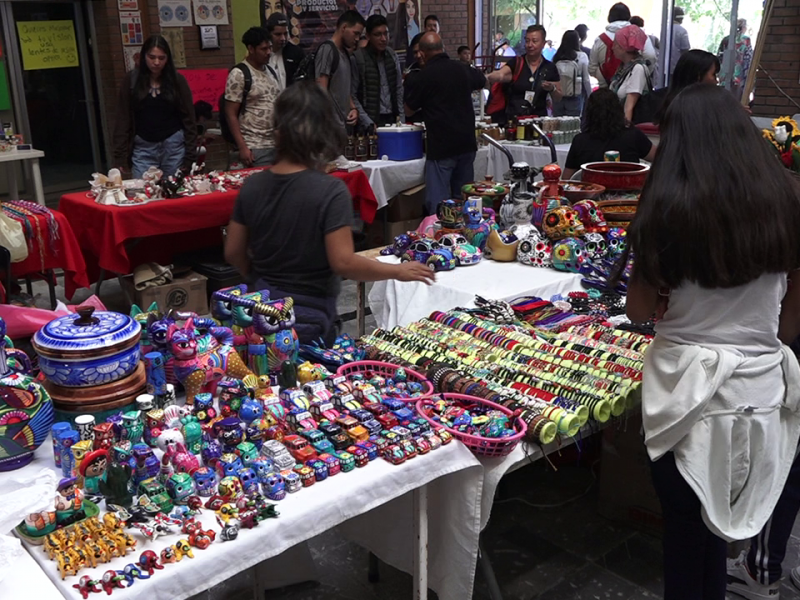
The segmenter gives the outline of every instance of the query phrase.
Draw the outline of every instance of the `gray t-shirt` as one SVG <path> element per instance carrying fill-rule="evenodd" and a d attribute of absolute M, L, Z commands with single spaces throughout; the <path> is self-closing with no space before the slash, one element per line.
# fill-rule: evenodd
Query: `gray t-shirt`
<path fill-rule="evenodd" d="M 232 220 L 246 226 L 248 231 L 248 248 L 254 275 L 283 290 L 319 297 L 336 297 L 339 291 L 340 279 L 332 271 L 327 258 L 324 235 L 350 225 L 352 221 L 352 198 L 346 186 L 341 180 L 315 170 L 308 169 L 294 174 L 277 174 L 267 171 L 250 176 L 243 185 L 235 203 Z"/>
<path fill-rule="evenodd" d="M 341 125 L 344 126 L 348 114 L 350 110 L 351 77 L 351 57 L 347 52 L 337 48 L 339 55 L 338 65 L 332 75 L 334 59 L 334 45 L 330 43 L 322 43 L 317 50 L 315 58 L 315 71 L 317 78 L 324 75 L 329 77 L 328 89 L 334 101 L 337 116 Z"/>
<path fill-rule="evenodd" d="M 673 22 L 672 43 L 672 49 L 670 57 L 670 76 L 673 73 L 682 52 L 688 51 L 691 47 L 687 30 L 681 25 Z"/>

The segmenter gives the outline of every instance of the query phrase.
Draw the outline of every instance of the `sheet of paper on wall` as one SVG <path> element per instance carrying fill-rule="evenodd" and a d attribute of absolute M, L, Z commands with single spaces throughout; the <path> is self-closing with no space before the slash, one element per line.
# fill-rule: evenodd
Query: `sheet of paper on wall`
<path fill-rule="evenodd" d="M 139 10 L 138 0 L 118 0 L 118 7 L 119 11 L 132 11 Z"/>
<path fill-rule="evenodd" d="M 141 20 L 141 15 L 139 11 L 119 12 L 122 41 L 123 45 L 128 46 L 136 46 L 140 47 L 144 42 L 142 25 Z"/>
<path fill-rule="evenodd" d="M 207 25 L 225 25 L 229 23 L 226 2 L 225 0 L 192 0 L 194 9 L 195 22 L 200 26 Z"/>
<path fill-rule="evenodd" d="M 170 47 L 171 52 L 174 64 L 176 68 L 187 68 L 186 55 L 184 42 L 183 29 L 179 27 L 173 27 L 171 28 L 163 28 L 160 33 L 167 41 Z"/>
<path fill-rule="evenodd" d="M 132 46 L 123 46 L 123 53 L 125 64 L 126 73 L 138 67 L 138 63 L 140 51 L 140 47 Z"/>
<path fill-rule="evenodd" d="M 56 20 L 54 21 L 16 21 L 17 28 L 24 70 L 28 71 L 41 69 L 79 67 L 79 59 L 73 20 Z"/>
<path fill-rule="evenodd" d="M 184 27 L 194 25 L 193 21 L 190 0 L 158 0 L 159 18 L 159 23 L 162 28 L 167 27 Z"/>

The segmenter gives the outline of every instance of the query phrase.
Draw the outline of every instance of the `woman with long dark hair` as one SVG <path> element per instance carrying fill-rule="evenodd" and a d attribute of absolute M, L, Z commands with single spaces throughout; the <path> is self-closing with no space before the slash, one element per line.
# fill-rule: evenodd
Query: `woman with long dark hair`
<path fill-rule="evenodd" d="M 762 530 L 778 504 L 797 450 L 800 433 L 800 365 L 788 345 L 800 332 L 800 285 L 790 285 L 788 278 L 799 279 L 800 186 L 771 152 L 745 112 L 728 91 L 714 86 L 695 84 L 678 94 L 664 116 L 660 146 L 628 232 L 628 250 L 635 259 L 628 287 L 627 315 L 638 323 L 657 315 L 656 335 L 645 356 L 642 393 L 643 424 L 654 484 L 663 508 L 665 600 L 724 600 L 726 588 L 726 541 L 752 538 Z M 788 539 L 797 509 L 794 498 L 787 499 L 795 512 L 777 535 Z M 778 597 L 777 587 L 761 597 Z"/>
<path fill-rule="evenodd" d="M 139 66 L 127 74 L 120 89 L 118 110 L 114 131 L 114 165 L 124 169 L 132 167 L 133 178 L 139 178 L 151 166 L 159 167 L 166 175 L 173 175 L 181 168 L 189 170 L 196 156 L 196 141 L 197 133 L 191 91 L 185 78 L 176 71 L 168 43 L 161 35 L 153 35 L 144 42 L 140 54 Z"/>
<path fill-rule="evenodd" d="M 668 90 L 661 106 L 656 115 L 654 122 L 659 123 L 674 99 L 682 90 L 691 85 L 698 83 L 717 85 L 720 68 L 720 61 L 714 54 L 701 50 L 694 49 L 687 52 L 680 57 L 673 72 Z"/>
<path fill-rule="evenodd" d="M 639 162 L 641 158 L 652 162 L 656 148 L 643 132 L 627 124 L 622 106 L 615 93 L 606 88 L 599 88 L 590 95 L 585 110 L 585 130 L 573 139 L 565 164 L 564 179 L 569 179 L 586 163 L 603 161 L 606 151 L 618 151 L 623 162 Z"/>
<path fill-rule="evenodd" d="M 337 157 L 344 144 L 344 132 L 334 117 L 334 105 L 328 94 L 313 82 L 298 82 L 289 87 L 278 96 L 273 115 L 277 161 L 271 169 L 249 177 L 239 193 L 227 231 L 225 258 L 248 280 L 255 283 L 255 290 L 269 289 L 273 298 L 293 297 L 296 319 L 295 329 L 302 344 L 322 339 L 329 344 L 335 339 L 336 303 L 342 277 L 357 281 L 397 280 L 431 282 L 435 276 L 428 267 L 418 262 L 388 264 L 355 255 L 351 227 L 353 208 L 350 194 L 342 181 L 324 173 L 325 166 Z"/>
<path fill-rule="evenodd" d="M 588 67 L 589 63 L 588 56 L 581 50 L 579 33 L 574 30 L 568 30 L 563 34 L 561 44 L 553 58 L 553 62 L 556 66 L 559 72 L 562 90 L 562 98 L 553 103 L 553 116 L 580 116 L 582 112 L 584 103 L 592 91 Z"/>

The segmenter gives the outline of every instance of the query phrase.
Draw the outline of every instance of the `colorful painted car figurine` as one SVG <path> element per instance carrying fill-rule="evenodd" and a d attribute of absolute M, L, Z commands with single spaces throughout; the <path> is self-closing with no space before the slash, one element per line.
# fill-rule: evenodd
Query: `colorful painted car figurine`
<path fill-rule="evenodd" d="M 341 467 L 340 462 L 338 458 L 332 454 L 324 453 L 319 455 L 319 459 L 325 462 L 328 472 L 328 476 L 331 477 L 340 473 L 341 471 Z"/>
<path fill-rule="evenodd" d="M 352 443 L 348 435 L 343 432 L 341 427 L 338 424 L 329 422 L 322 422 L 319 426 L 320 431 L 324 433 L 332 444 L 337 452 L 345 449 Z"/>
<path fill-rule="evenodd" d="M 356 467 L 360 468 L 366 466 L 369 462 L 369 456 L 367 450 L 357 445 L 352 446 L 348 447 L 347 452 L 353 455 L 355 459 Z"/>
<path fill-rule="evenodd" d="M 312 460 L 307 461 L 306 465 L 314 470 L 314 474 L 317 482 L 323 481 L 328 478 L 328 468 L 326 464 L 322 459 L 317 458 Z"/>
<path fill-rule="evenodd" d="M 355 469 L 355 459 L 353 455 L 345 451 L 341 451 L 336 454 L 337 458 L 339 459 L 342 472 L 346 473 Z"/>
<path fill-rule="evenodd" d="M 397 465 L 401 464 L 406 461 L 406 456 L 403 450 L 396 444 L 388 445 L 384 451 L 382 457 L 386 460 L 392 464 Z"/>
<path fill-rule="evenodd" d="M 173 508 L 174 504 L 165 487 L 155 478 L 151 478 L 144 481 L 139 484 L 138 491 L 139 495 L 146 495 L 151 501 L 157 505 L 162 512 L 169 513 Z"/>
<path fill-rule="evenodd" d="M 429 453 L 431 450 L 431 445 L 422 435 L 417 437 L 413 438 L 413 443 L 415 447 L 416 451 L 418 455 L 423 455 Z"/>
<path fill-rule="evenodd" d="M 342 427 L 346 434 L 350 437 L 353 442 L 363 441 L 369 439 L 369 433 L 366 428 L 361 425 L 358 420 L 350 416 L 341 416 L 335 422 Z"/>
<path fill-rule="evenodd" d="M 423 239 L 413 243 L 400 257 L 401 262 L 405 262 L 416 261 L 426 265 L 433 271 L 447 271 L 455 269 L 456 265 L 456 261 L 451 251 L 444 248 L 437 242 L 427 239 Z"/>
<path fill-rule="evenodd" d="M 316 458 L 317 454 L 316 452 L 306 439 L 298 435 L 289 435 L 284 438 L 283 443 L 296 462 L 300 463 L 304 463 L 309 460 Z"/>
<path fill-rule="evenodd" d="M 416 448 L 413 442 L 408 439 L 404 439 L 399 444 L 405 454 L 407 459 L 413 458 L 417 456 Z"/>
<path fill-rule="evenodd" d="M 318 453 L 330 452 L 334 450 L 333 446 L 331 443 L 319 429 L 304 430 L 298 431 L 298 434 L 305 438 L 313 447 Z"/>
<path fill-rule="evenodd" d="M 356 446 L 364 449 L 367 453 L 369 461 L 375 460 L 379 454 L 378 448 L 373 442 L 369 441 L 362 441 L 355 444 Z"/>
<path fill-rule="evenodd" d="M 285 489 L 287 493 L 294 493 L 301 490 L 303 486 L 300 475 L 294 471 L 285 471 L 283 475 Z"/>
<path fill-rule="evenodd" d="M 439 240 L 439 244 L 443 247 L 451 251 L 456 261 L 457 266 L 465 266 L 477 264 L 482 258 L 482 251 L 477 247 L 469 243 L 466 237 L 460 234 L 445 234 Z"/>
<path fill-rule="evenodd" d="M 261 453 L 268 458 L 270 458 L 278 469 L 283 470 L 290 469 L 294 466 L 296 461 L 291 455 L 283 444 L 275 440 L 267 440 L 262 447 Z"/>
<path fill-rule="evenodd" d="M 302 483 L 303 487 L 309 487 L 313 485 L 316 481 L 314 470 L 311 466 L 297 464 L 294 469 L 294 472 L 298 474 Z"/>

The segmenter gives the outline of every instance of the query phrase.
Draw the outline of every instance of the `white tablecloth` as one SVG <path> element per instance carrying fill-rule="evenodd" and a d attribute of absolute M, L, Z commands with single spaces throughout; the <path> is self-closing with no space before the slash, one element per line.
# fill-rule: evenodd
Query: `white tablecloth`
<path fill-rule="evenodd" d="M 174 600 L 191 596 L 321 533 L 352 519 L 345 527 L 348 535 L 369 548 L 389 564 L 410 571 L 412 552 L 415 547 L 411 491 L 428 483 L 429 585 L 442 599 L 461 600 L 471 596 L 478 545 L 483 470 L 477 460 L 462 444 L 454 442 L 427 455 L 415 458 L 400 466 L 394 466 L 380 459 L 371 462 L 367 467 L 341 474 L 291 495 L 276 504 L 281 517 L 263 522 L 251 530 L 242 530 L 235 542 L 222 542 L 218 539 L 206 550 L 194 549 L 194 559 L 184 558 L 180 563 L 167 565 L 150 579 L 136 581 L 132 588 L 115 590 L 114 596 L 121 599 Z M 171 535 L 148 541 L 136 531 L 139 542 L 135 552 L 61 581 L 55 563 L 48 560 L 40 546 L 28 546 L 29 553 L 66 598 L 79 597 L 72 587 L 84 573 L 97 579 L 108 569 L 122 569 L 125 565 L 136 561 L 143 550 L 151 549 L 157 552 L 186 536 Z M 53 466 L 50 442 L 46 441 L 27 470 Z M 23 589 L 30 574 L 30 568 L 3 581 L 4 589 Z M 220 531 L 212 512 L 205 509 L 200 517 L 205 527 Z"/>
<path fill-rule="evenodd" d="M 381 281 L 374 284 L 368 298 L 370 306 L 379 327 L 389 329 L 397 325 L 403 326 L 424 317 L 436 310 L 444 311 L 457 307 L 473 307 L 476 293 L 488 299 L 508 300 L 525 295 L 537 296 L 547 299 L 554 295 L 582 289 L 580 285 L 581 275 L 561 272 L 552 269 L 531 267 L 517 262 L 502 263 L 483 259 L 478 265 L 457 268 L 451 271 L 437 273 L 435 283 L 429 286 L 418 282 Z M 399 259 L 392 257 L 381 257 L 380 260 L 397 263 Z"/>
<path fill-rule="evenodd" d="M 515 143 L 502 143 L 510 151 L 515 161 L 524 161 L 532 167 L 540 167 L 550 163 L 551 155 L 549 147 L 533 146 Z M 491 144 L 488 148 L 488 164 L 486 173 L 476 173 L 476 179 L 482 179 L 484 175 L 491 175 L 495 181 L 503 181 L 503 175 L 507 172 L 509 167 L 506 155 Z M 570 144 L 556 145 L 558 162 L 562 169 L 564 168 Z"/>

